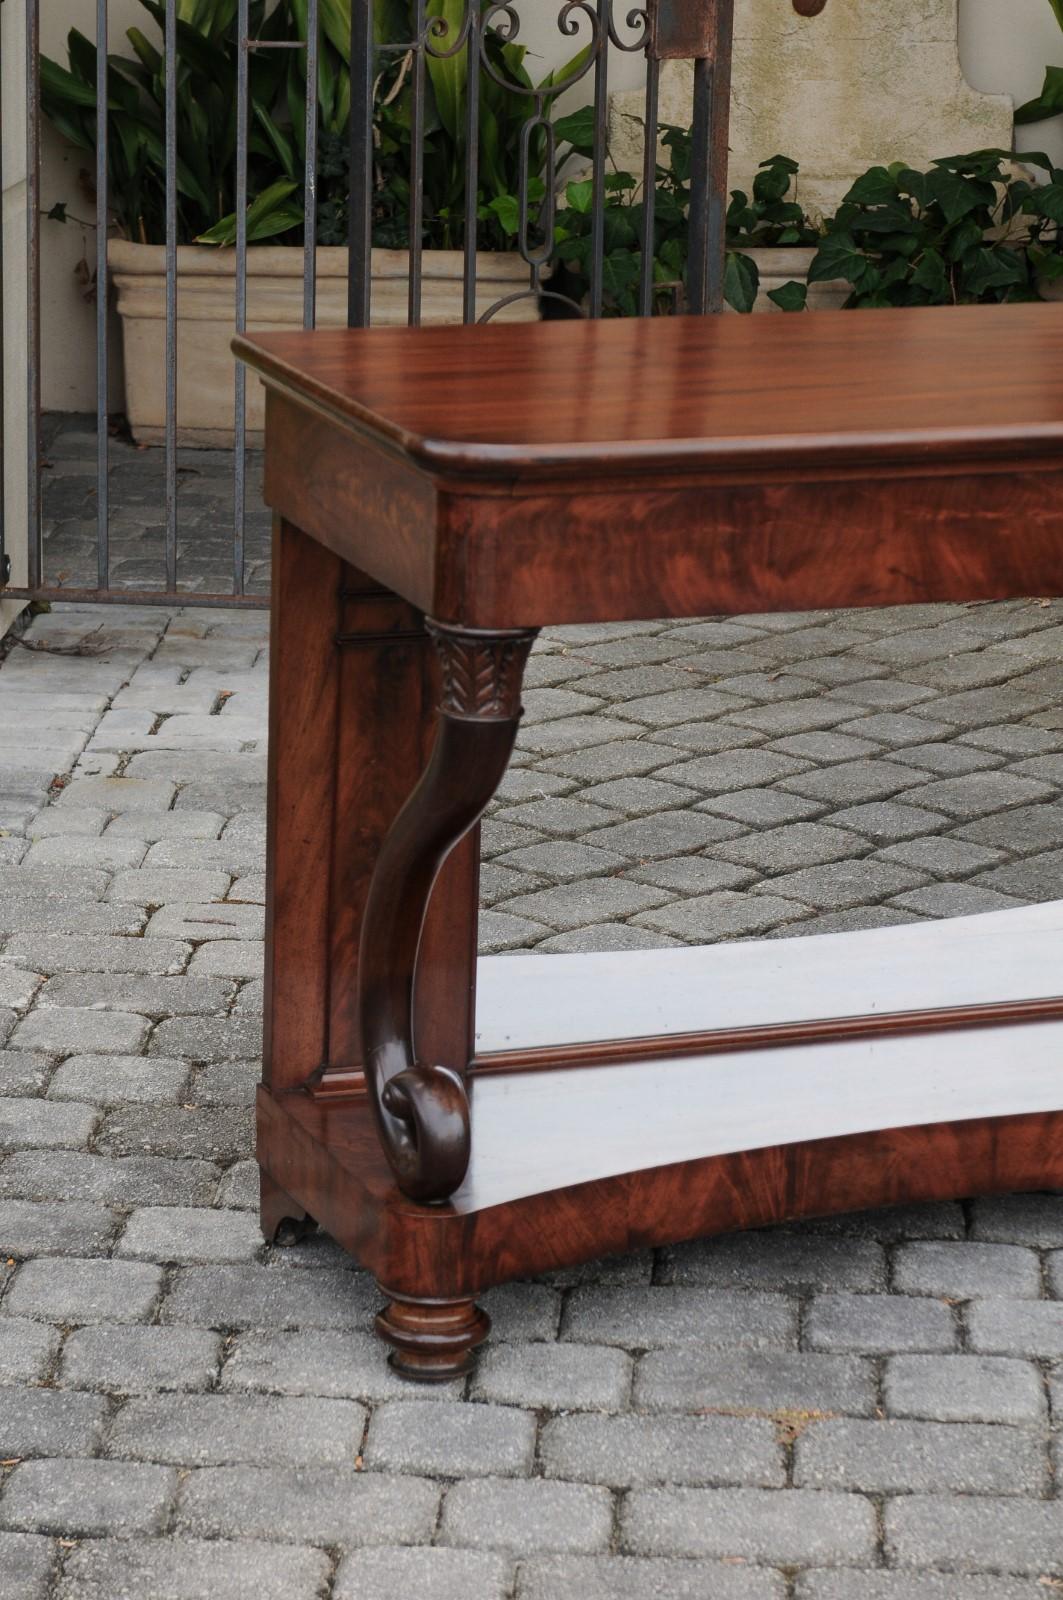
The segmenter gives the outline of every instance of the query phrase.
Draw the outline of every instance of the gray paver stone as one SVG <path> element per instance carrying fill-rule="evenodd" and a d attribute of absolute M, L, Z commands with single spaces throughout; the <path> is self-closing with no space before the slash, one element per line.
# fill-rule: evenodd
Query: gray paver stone
<path fill-rule="evenodd" d="M 24 1263 L 5 1299 L 5 1309 L 16 1314 L 76 1325 L 99 1321 L 134 1322 L 149 1318 L 161 1293 L 163 1277 L 161 1268 L 146 1263 L 91 1259 L 41 1257 Z"/>
<path fill-rule="evenodd" d="M 332 1600 L 397 1600 L 398 1595 L 421 1594 L 434 1600 L 507 1600 L 511 1590 L 510 1559 L 497 1553 L 436 1547 L 373 1547 L 348 1553 L 339 1564 Z"/>
<path fill-rule="evenodd" d="M 108 1454 L 115 1457 L 192 1466 L 272 1463 L 295 1467 L 352 1466 L 366 1418 L 364 1408 L 352 1401 L 305 1398 L 180 1394 L 129 1399 L 116 1418 L 107 1442 Z"/>
<path fill-rule="evenodd" d="M 547 1476 L 601 1484 L 620 1489 L 656 1484 L 747 1484 L 778 1488 L 786 1482 L 782 1453 L 773 1424 L 768 1419 L 720 1417 L 662 1417 L 571 1415 L 553 1418 L 544 1425 L 540 1445 L 541 1459 Z"/>
<path fill-rule="evenodd" d="M 875 1396 L 871 1365 L 857 1357 L 802 1353 L 750 1353 L 741 1357 L 716 1356 L 696 1350 L 676 1348 L 648 1352 L 640 1361 L 635 1384 L 635 1405 L 651 1411 L 746 1411 L 770 1414 L 797 1411 L 870 1415 L 874 1408 Z"/>
<path fill-rule="evenodd" d="M 267 1538 L 346 1546 L 398 1540 L 410 1544 L 428 1543 L 436 1523 L 441 1489 L 426 1479 L 332 1470 L 312 1470 L 308 1461 L 301 1470 L 250 1465 L 201 1468 L 189 1476 L 182 1487 L 177 1519 L 180 1530 L 202 1537 Z"/>
<path fill-rule="evenodd" d="M 0 1459 L 9 1460 L 30 1457 L 91 1456 L 98 1449 L 106 1418 L 106 1405 L 102 1398 L 44 1387 L 7 1387 L 0 1392 Z"/>
<path fill-rule="evenodd" d="M 884 1390 L 887 1409 L 892 1416 L 923 1418 L 946 1422 L 979 1421 L 1016 1424 L 1037 1423 L 1043 1419 L 1046 1407 L 1042 1377 L 1033 1363 L 999 1356 L 966 1355 L 898 1355 L 887 1363 Z"/>
<path fill-rule="evenodd" d="M 969 1242 L 920 1241 L 902 1246 L 897 1253 L 894 1265 L 895 1284 L 902 1292 L 963 1299 L 996 1296 L 1012 1298 L 1038 1298 L 1041 1286 L 1039 1261 L 1033 1251 L 1017 1245 Z"/>
<path fill-rule="evenodd" d="M 322 1551 L 243 1539 L 236 1541 L 164 1540 L 94 1540 L 82 1544 L 68 1555 L 57 1600 L 147 1600 L 211 1600 L 224 1594 L 226 1600 L 318 1600 L 331 1567 L 328 1556 Z"/>
<path fill-rule="evenodd" d="M 207 1330 L 131 1325 L 104 1324 L 75 1330 L 65 1342 L 62 1361 L 62 1382 L 73 1387 L 119 1394 L 140 1394 L 168 1390 L 203 1389 L 209 1387 L 220 1365 L 222 1346 L 220 1336 Z"/>
<path fill-rule="evenodd" d="M 613 1514 L 611 1494 L 602 1487 L 531 1479 L 519 1482 L 502 1479 L 475 1479 L 456 1483 L 445 1496 L 441 1527 L 442 1541 L 470 1548 L 504 1550 L 519 1554 L 560 1553 L 590 1553 L 607 1549 L 612 1532 Z"/>
<path fill-rule="evenodd" d="M 176 1486 L 177 1473 L 164 1467 L 95 1460 L 71 1461 L 43 1460 L 23 1463 L 13 1471 L 0 1500 L 0 1520 L 8 1527 L 33 1532 L 52 1532 L 64 1537 L 104 1535 L 127 1536 L 162 1532 Z"/>
<path fill-rule="evenodd" d="M 796 1344 L 796 1307 L 781 1295 L 759 1294 L 736 1294 L 711 1289 L 663 1287 L 629 1289 L 621 1287 L 589 1286 L 575 1290 L 567 1303 L 563 1325 L 563 1337 L 574 1341 L 618 1345 L 641 1349 L 655 1346 L 691 1344 L 725 1350 L 787 1348 Z"/>
<path fill-rule="evenodd" d="M 103 1207 L 69 1202 L 38 1202 L 3 1200 L 0 1204 L 0 1253 L 24 1257 L 37 1254 L 86 1256 L 106 1252 L 114 1236 L 119 1220 L 115 1213 Z"/>
<path fill-rule="evenodd" d="M 819 1294 L 806 1313 L 803 1336 L 810 1348 L 827 1352 L 849 1352 L 872 1355 L 882 1352 L 952 1352 L 957 1346 L 959 1333 L 950 1307 L 938 1301 L 894 1296 L 855 1294 Z"/>
<path fill-rule="evenodd" d="M 891 1560 L 902 1567 L 944 1566 L 962 1573 L 988 1569 L 1005 1574 L 1063 1574 L 1063 1503 L 1058 1501 L 1012 1500 L 978 1497 L 907 1496 L 888 1503 L 885 1514 L 887 1551 Z"/>
<path fill-rule="evenodd" d="M 477 1397 L 498 1402 L 552 1410 L 616 1410 L 625 1404 L 630 1384 L 631 1361 L 622 1351 L 595 1346 L 534 1344 L 488 1348 L 482 1355 L 472 1383 Z"/>
<path fill-rule="evenodd" d="M 886 1420 L 829 1419 L 813 1423 L 798 1436 L 795 1448 L 794 1483 L 801 1487 L 850 1489 L 873 1493 L 942 1492 L 1040 1496 L 1047 1482 L 1047 1463 L 1042 1443 L 1033 1433 L 1012 1428 L 986 1425 Z"/>
<path fill-rule="evenodd" d="M 458 1478 L 462 1477 L 528 1474 L 535 1449 L 535 1419 L 533 1413 L 506 1406 L 478 1405 L 451 1406 L 432 1403 L 394 1402 L 381 1405 L 373 1414 L 364 1453 L 367 1468 Z"/>
<path fill-rule="evenodd" d="M 54 1547 L 51 1540 L 41 1535 L 11 1532 L 0 1533 L 0 1600 L 45 1600 L 55 1563 Z"/>
<path fill-rule="evenodd" d="M 11 1316 L 0 1317 L 0 1384 L 5 1385 L 28 1383 L 44 1378 L 50 1371 L 59 1347 L 60 1337 L 56 1330 L 32 1320 Z"/>
<path fill-rule="evenodd" d="M 689 1560 L 647 1559 L 611 1556 L 607 1557 L 541 1557 L 520 1563 L 517 1592 L 518 1600 L 567 1600 L 577 1595 L 583 1600 L 666 1600 L 761 1600 L 783 1600 L 785 1589 L 782 1575 L 766 1569 Z"/>
<path fill-rule="evenodd" d="M 846 1565 L 871 1559 L 876 1543 L 875 1514 L 871 1502 L 860 1496 L 826 1491 L 791 1490 L 670 1488 L 638 1490 L 629 1495 L 622 1513 L 622 1538 L 629 1551 L 642 1554 L 739 1559 L 782 1564 Z"/>

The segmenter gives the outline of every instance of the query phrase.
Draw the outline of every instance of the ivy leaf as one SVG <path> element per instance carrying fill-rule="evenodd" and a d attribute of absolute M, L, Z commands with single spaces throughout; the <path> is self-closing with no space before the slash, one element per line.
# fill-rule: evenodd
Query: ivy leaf
<path fill-rule="evenodd" d="M 947 243 L 946 254 L 953 261 L 961 261 L 973 251 L 980 248 L 983 240 L 983 230 L 975 220 L 968 219 L 953 231 Z"/>
<path fill-rule="evenodd" d="M 495 216 L 503 230 L 508 236 L 514 236 L 518 233 L 520 224 L 520 206 L 517 198 L 510 194 L 504 194 L 494 198 L 486 208 L 489 213 Z"/>
<path fill-rule="evenodd" d="M 754 178 L 753 189 L 754 199 L 764 204 L 782 200 L 789 191 L 792 181 L 792 173 L 788 168 L 794 164 L 789 162 L 785 167 L 778 158 L 771 163 L 765 164 Z"/>
<path fill-rule="evenodd" d="M 970 265 L 965 266 L 963 277 L 963 288 L 966 293 L 979 297 L 995 289 L 1025 284 L 1026 274 L 1024 264 L 1016 254 L 1006 250 L 993 251 L 983 247 Z"/>
<path fill-rule="evenodd" d="M 899 193 L 910 196 L 916 203 L 920 210 L 926 210 L 931 202 L 931 197 L 928 185 L 928 175 L 910 168 L 904 168 L 898 173 L 896 182 Z"/>
<path fill-rule="evenodd" d="M 749 257 L 730 250 L 727 254 L 724 284 L 724 298 L 734 310 L 743 313 L 752 313 L 759 289 L 759 270 L 755 262 Z"/>
<path fill-rule="evenodd" d="M 605 295 L 615 301 L 620 300 L 639 278 L 639 265 L 638 258 L 628 250 L 619 250 L 606 255 L 603 261 L 603 288 Z"/>
<path fill-rule="evenodd" d="M 944 256 L 938 250 L 924 250 L 911 277 L 911 282 L 916 290 L 921 290 L 936 302 L 948 298 L 949 288 L 949 275 Z"/>
<path fill-rule="evenodd" d="M 995 199 L 995 192 L 991 184 L 972 181 L 941 165 L 926 175 L 927 192 L 930 199 L 941 211 L 947 223 L 951 224 L 984 206 L 993 206 Z"/>
<path fill-rule="evenodd" d="M 557 118 L 553 124 L 556 138 L 560 142 L 567 142 L 578 154 L 591 155 L 594 146 L 595 123 L 593 106 L 586 106 L 568 115 Z"/>
<path fill-rule="evenodd" d="M 1055 182 L 1038 187 L 1029 198 L 1029 208 L 1038 214 L 1058 224 L 1063 222 L 1063 183 Z"/>
<path fill-rule="evenodd" d="M 1057 252 L 1043 249 L 1032 245 L 1029 251 L 1030 262 L 1038 278 L 1051 282 L 1059 281 L 1063 276 L 1063 256 Z"/>
<path fill-rule="evenodd" d="M 48 220 L 53 220 L 62 223 L 66 223 L 68 219 L 67 211 L 68 203 L 60 201 L 55 203 L 53 206 L 46 214 Z"/>
<path fill-rule="evenodd" d="M 583 215 L 589 214 L 593 205 L 594 187 L 593 180 L 587 179 L 567 183 L 565 193 L 568 204 L 576 212 Z"/>
<path fill-rule="evenodd" d="M 875 166 L 859 178 L 844 197 L 846 202 L 870 206 L 879 206 L 896 201 L 898 193 L 898 181 L 885 167 Z"/>
<path fill-rule="evenodd" d="M 808 276 L 808 283 L 845 279 L 858 289 L 864 284 L 872 269 L 867 257 L 858 247 L 852 235 L 847 233 L 838 233 L 829 236 L 824 240 L 810 266 Z"/>
<path fill-rule="evenodd" d="M 808 294 L 808 284 L 792 280 L 769 292 L 767 298 L 785 312 L 797 312 L 806 309 Z"/>
<path fill-rule="evenodd" d="M 1040 95 L 1018 107 L 1015 112 L 1015 122 L 1019 125 L 1027 125 L 1048 119 L 1063 112 L 1063 68 L 1048 65 L 1043 86 Z"/>

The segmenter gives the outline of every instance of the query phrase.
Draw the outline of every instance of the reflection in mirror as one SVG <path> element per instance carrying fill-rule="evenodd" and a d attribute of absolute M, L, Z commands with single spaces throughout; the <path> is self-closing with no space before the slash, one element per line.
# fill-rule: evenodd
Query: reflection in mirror
<path fill-rule="evenodd" d="M 476 1054 L 485 1066 L 530 1066 L 570 1044 L 572 1060 L 633 1059 L 927 1028 L 932 1012 L 977 1023 L 1063 1012 L 1063 902 L 1035 903 L 1063 890 L 1054 856 L 1030 856 L 1063 838 L 1062 766 L 1045 668 L 1063 605 L 1017 601 L 547 629 L 530 658 L 517 752 L 484 828 Z"/>

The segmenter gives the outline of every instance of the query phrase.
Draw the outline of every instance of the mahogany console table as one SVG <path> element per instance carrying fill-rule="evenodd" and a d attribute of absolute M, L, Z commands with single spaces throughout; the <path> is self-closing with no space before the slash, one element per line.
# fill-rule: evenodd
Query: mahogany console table
<path fill-rule="evenodd" d="M 476 961 L 478 820 L 504 772 L 519 721 L 522 667 L 541 624 L 1063 594 L 1063 306 L 1011 307 L 272 334 L 235 342 L 267 383 L 266 497 L 277 514 L 273 582 L 265 1071 L 257 1111 L 264 1230 L 309 1214 L 377 1276 L 388 1303 L 377 1322 L 399 1372 L 424 1380 L 460 1374 L 489 1326 L 474 1297 L 487 1285 L 595 1256 L 798 1216 L 913 1200 L 1063 1185 L 1063 904 L 850 935 L 596 956 L 520 955 Z"/>

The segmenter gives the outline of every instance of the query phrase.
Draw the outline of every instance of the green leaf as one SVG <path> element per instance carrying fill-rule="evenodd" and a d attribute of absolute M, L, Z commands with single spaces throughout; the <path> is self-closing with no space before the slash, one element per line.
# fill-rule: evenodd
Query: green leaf
<path fill-rule="evenodd" d="M 1028 198 L 1027 209 L 1058 224 L 1063 222 L 1063 183 L 1051 183 L 1036 188 Z"/>
<path fill-rule="evenodd" d="M 510 236 L 516 236 L 520 227 L 520 206 L 517 198 L 511 194 L 505 194 L 496 197 L 487 205 L 487 211 L 496 217 L 504 232 Z"/>
<path fill-rule="evenodd" d="M 267 110 L 257 100 L 253 102 L 253 113 L 256 120 L 262 128 L 271 147 L 282 167 L 287 178 L 296 183 L 298 176 L 298 161 L 294 147 L 290 139 L 279 129 Z"/>
<path fill-rule="evenodd" d="M 556 119 L 553 125 L 557 142 L 569 144 L 576 153 L 589 156 L 593 153 L 595 120 L 593 106 L 586 106 L 570 114 Z"/>
<path fill-rule="evenodd" d="M 464 143 L 464 110 L 467 79 L 468 56 L 464 47 L 455 48 L 460 35 L 466 0 L 427 0 L 425 16 L 446 23 L 445 29 L 438 37 L 433 30 L 429 35 L 429 47 L 425 53 L 425 60 L 435 96 L 437 110 L 443 127 L 455 143 Z M 433 50 L 445 53 L 439 56 Z"/>
<path fill-rule="evenodd" d="M 898 179 L 884 167 L 876 165 L 858 179 L 845 196 L 845 202 L 869 206 L 877 206 L 896 202 L 898 194 Z"/>
<path fill-rule="evenodd" d="M 759 270 L 752 258 L 729 250 L 726 259 L 724 286 L 724 298 L 733 309 L 742 313 L 752 312 L 759 291 Z"/>
<path fill-rule="evenodd" d="M 791 187 L 793 162 L 784 164 L 780 158 L 776 158 L 771 162 L 764 164 L 754 178 L 753 189 L 754 199 L 762 203 L 769 203 L 783 199 Z"/>
<path fill-rule="evenodd" d="M 626 251 L 607 254 L 603 260 L 603 291 L 610 299 L 618 300 L 637 282 L 639 275 L 639 265 L 637 257 Z"/>
<path fill-rule="evenodd" d="M 1021 125 L 1029 125 L 1059 115 L 1063 110 L 1063 68 L 1048 65 L 1041 94 L 1017 108 L 1015 114 L 1015 123 Z"/>
<path fill-rule="evenodd" d="M 1024 283 L 1026 279 L 1025 265 L 1016 254 L 1006 249 L 1000 248 L 993 250 L 983 247 L 969 265 L 965 264 L 961 285 L 966 293 L 979 298 L 992 290 Z"/>
<path fill-rule="evenodd" d="M 268 187 L 247 207 L 246 226 L 248 243 L 287 231 L 303 221 L 302 206 L 293 204 L 291 198 L 298 188 L 298 184 L 288 181 L 278 181 Z M 232 245 L 236 239 L 236 215 L 234 212 L 197 237 L 197 242 L 203 244 Z"/>
<path fill-rule="evenodd" d="M 942 255 L 937 250 L 927 249 L 920 258 L 911 275 L 911 284 L 936 300 L 945 300 L 949 295 L 950 288 L 947 265 Z"/>
<path fill-rule="evenodd" d="M 841 232 L 828 236 L 821 245 L 809 268 L 808 283 L 845 279 L 858 288 L 867 281 L 872 268 L 865 253 L 860 250 L 851 234 Z"/>
<path fill-rule="evenodd" d="M 568 204 L 573 210 L 582 215 L 589 214 L 592 208 L 594 195 L 594 184 L 592 179 L 569 182 L 566 186 L 565 193 Z"/>
<path fill-rule="evenodd" d="M 926 175 L 927 193 L 930 201 L 938 206 L 947 223 L 951 224 L 987 205 L 991 207 L 995 200 L 995 192 L 991 185 L 972 181 L 946 168 L 939 166 Z"/>
<path fill-rule="evenodd" d="M 767 298 L 785 312 L 795 312 L 804 310 L 807 306 L 808 284 L 792 280 L 769 292 Z"/>
<path fill-rule="evenodd" d="M 72 104 L 95 108 L 96 104 L 95 84 L 87 85 L 78 77 L 62 68 L 48 57 L 40 56 L 40 84 L 42 96 L 48 96 Z"/>

